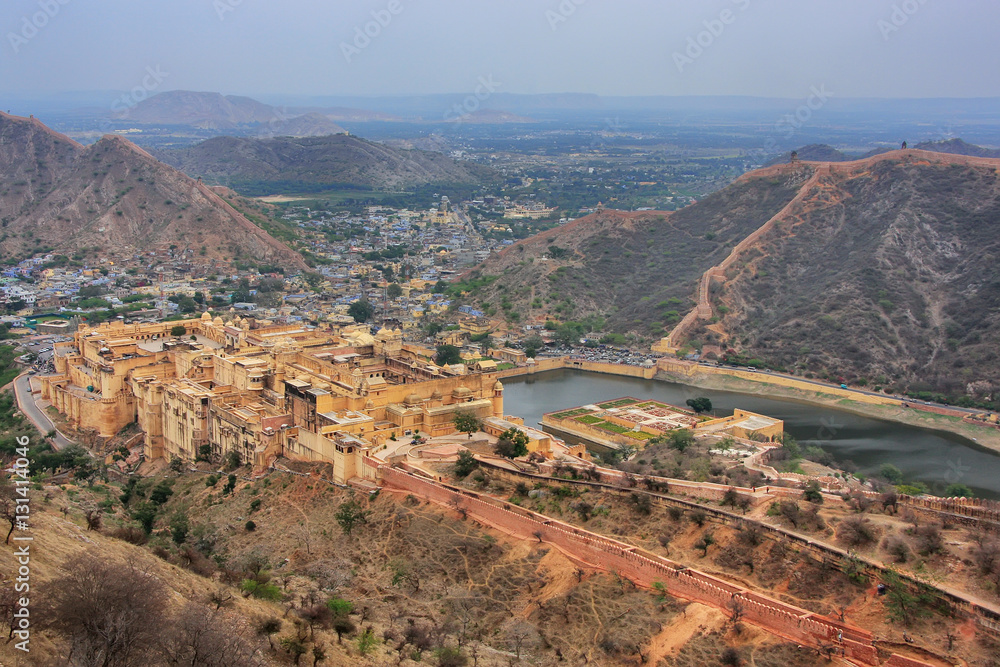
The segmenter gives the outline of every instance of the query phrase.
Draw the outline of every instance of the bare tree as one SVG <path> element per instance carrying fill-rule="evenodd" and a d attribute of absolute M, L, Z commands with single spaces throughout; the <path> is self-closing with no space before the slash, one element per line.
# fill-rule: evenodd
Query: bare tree
<path fill-rule="evenodd" d="M 220 587 L 211 593 L 210 594 L 208 600 L 213 606 L 214 604 L 216 610 L 220 610 L 224 606 L 228 605 L 233 599 L 233 594 L 226 589 Z"/>
<path fill-rule="evenodd" d="M 333 618 L 331 611 L 326 604 L 321 603 L 317 603 L 312 605 L 304 607 L 298 610 L 299 617 L 308 625 L 309 629 L 310 639 L 314 638 L 314 630 L 316 626 L 325 627 L 329 626 Z"/>
<path fill-rule="evenodd" d="M 730 620 L 734 627 L 734 628 L 738 630 L 739 624 L 743 617 L 745 612 L 745 608 L 742 599 L 738 596 L 733 596 L 728 605 L 731 613 Z"/>
<path fill-rule="evenodd" d="M 272 636 L 280 631 L 282 626 L 280 619 L 273 617 L 261 619 L 257 627 L 257 633 L 260 635 L 264 635 L 268 638 L 269 647 L 274 650 Z"/>
<path fill-rule="evenodd" d="M 164 644 L 164 654 L 169 656 L 168 665 L 188 665 L 200 667 L 221 667 L 252 666 L 261 664 L 258 640 L 250 635 L 243 626 L 224 617 L 222 613 L 188 602 L 178 616 L 171 632 L 166 634 Z"/>
<path fill-rule="evenodd" d="M 0 623 L 9 627 L 9 632 L 7 642 L 12 641 L 14 632 L 16 628 L 16 623 L 14 615 L 18 608 L 18 594 L 15 592 L 13 582 L 5 579 L 0 582 Z"/>
<path fill-rule="evenodd" d="M 0 475 L 0 516 L 9 523 L 9 529 L 6 537 L 5 544 L 9 544 L 10 538 L 15 528 L 17 520 L 16 507 L 16 494 L 15 487 L 5 475 Z"/>
<path fill-rule="evenodd" d="M 532 633 L 533 629 L 530 625 L 524 622 L 518 622 L 508 630 L 507 635 L 513 645 L 517 659 L 520 660 L 521 656 L 521 652 L 525 642 Z"/>
<path fill-rule="evenodd" d="M 83 667 L 128 667 L 139 664 L 156 664 L 158 656 L 158 639 L 164 627 L 164 612 L 168 599 L 165 587 L 159 580 L 132 560 L 124 564 L 111 562 L 95 553 L 87 552 L 66 560 L 61 566 L 66 575 L 55 578 L 48 584 L 40 597 L 47 601 L 44 625 L 70 641 L 72 646 L 66 662 Z"/>

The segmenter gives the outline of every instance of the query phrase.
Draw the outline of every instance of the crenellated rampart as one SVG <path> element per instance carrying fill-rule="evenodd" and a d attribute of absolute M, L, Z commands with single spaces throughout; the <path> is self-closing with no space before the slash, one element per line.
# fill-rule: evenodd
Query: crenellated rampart
<path fill-rule="evenodd" d="M 807 611 L 731 584 L 620 542 L 493 499 L 417 477 L 405 472 L 383 466 L 380 470 L 382 481 L 387 487 L 407 492 L 451 508 L 487 525 L 522 539 L 533 539 L 553 545 L 573 560 L 590 567 L 616 573 L 641 587 L 648 588 L 659 582 L 670 595 L 728 610 L 738 606 L 744 619 L 788 640 L 818 648 L 840 649 L 845 657 L 860 665 L 879 665 L 878 654 L 869 632 Z M 918 662 L 899 665 L 924 665 Z"/>

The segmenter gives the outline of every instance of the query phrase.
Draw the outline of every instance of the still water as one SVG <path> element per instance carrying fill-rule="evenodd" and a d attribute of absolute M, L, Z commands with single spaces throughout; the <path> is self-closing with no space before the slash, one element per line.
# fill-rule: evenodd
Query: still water
<path fill-rule="evenodd" d="M 507 414 L 523 417 L 526 425 L 537 426 L 545 413 L 626 396 L 644 399 L 655 399 L 683 407 L 687 399 L 702 396 L 710 397 L 716 415 L 730 414 L 737 407 L 784 420 L 785 430 L 793 435 L 802 446 L 817 445 L 827 450 L 839 461 L 853 460 L 862 474 L 873 475 L 884 462 L 899 467 L 907 481 L 922 481 L 933 491 L 942 492 L 949 483 L 965 483 L 981 497 L 1000 498 L 1000 456 L 961 436 L 860 416 L 826 407 L 747 394 L 696 388 L 680 384 L 567 370 L 556 370 L 529 376 L 505 379 L 504 409 Z"/>

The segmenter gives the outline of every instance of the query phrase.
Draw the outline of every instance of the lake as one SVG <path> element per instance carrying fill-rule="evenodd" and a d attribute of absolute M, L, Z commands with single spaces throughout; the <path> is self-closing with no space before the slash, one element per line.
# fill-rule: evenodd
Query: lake
<path fill-rule="evenodd" d="M 545 413 L 626 396 L 656 400 L 683 407 L 687 399 L 704 396 L 712 400 L 715 415 L 730 415 L 736 407 L 784 420 L 785 430 L 795 437 L 803 447 L 817 445 L 828 451 L 839 461 L 853 461 L 861 473 L 871 477 L 883 463 L 891 463 L 903 472 L 906 481 L 922 481 L 934 492 L 941 493 L 949 483 L 964 483 L 982 497 L 1000 499 L 1000 455 L 958 435 L 858 415 L 828 407 L 755 395 L 699 388 L 676 383 L 616 376 L 565 369 L 505 379 L 504 409 L 507 414 L 523 417 L 526 425 L 537 426 Z"/>

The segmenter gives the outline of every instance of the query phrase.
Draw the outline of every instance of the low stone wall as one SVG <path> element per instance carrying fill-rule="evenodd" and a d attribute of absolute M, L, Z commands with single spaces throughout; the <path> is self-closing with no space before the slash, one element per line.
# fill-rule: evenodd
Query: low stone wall
<path fill-rule="evenodd" d="M 590 361 L 568 357 L 536 359 L 534 365 L 521 366 L 497 372 L 497 377 L 502 378 L 522 376 L 542 372 L 567 368 L 592 372 L 647 379 L 652 379 L 659 370 L 656 366 L 648 367 Z"/>
<path fill-rule="evenodd" d="M 558 479 L 522 471 L 516 471 L 480 458 L 480 464 L 494 474 L 515 482 L 527 480 L 546 483 L 560 483 L 589 487 L 607 493 L 617 493 L 624 497 L 634 493 L 648 494 L 658 504 L 703 511 L 709 520 L 725 525 L 738 526 L 745 522 L 757 524 L 768 538 L 793 544 L 797 550 L 809 552 L 816 559 L 833 567 L 841 567 L 849 555 L 847 551 L 732 512 L 707 506 L 696 502 L 665 495 L 627 484 L 624 476 L 603 476 L 607 469 L 596 468 L 600 481 Z M 961 615 L 974 619 L 982 630 L 1000 638 L 1000 612 L 941 589 L 936 590 Z M 669 479 L 666 485 L 659 487 L 663 492 L 686 495 L 707 501 L 721 489 L 733 488 L 746 494 L 751 489 Z M 769 487 L 769 495 L 800 499 L 802 490 L 779 487 Z M 878 564 L 862 558 L 872 576 L 881 577 L 884 569 Z M 926 583 L 902 572 L 900 577 L 914 586 Z M 824 494 L 828 502 L 843 503 L 843 499 L 838 495 Z M 539 468 L 551 471 L 551 464 L 541 464 Z M 633 477 L 633 481 L 638 484 L 647 478 Z M 685 487 L 693 492 L 684 494 Z M 662 480 L 666 478 L 649 478 Z"/>
<path fill-rule="evenodd" d="M 888 661 L 883 664 L 887 667 L 926 667 L 927 663 L 914 659 L 896 654 L 893 654 Z"/>
<path fill-rule="evenodd" d="M 845 398 L 864 403 L 879 405 L 901 405 L 903 401 L 889 396 L 871 395 L 827 384 L 815 384 L 808 381 L 786 376 L 766 374 L 725 366 L 708 366 L 675 359 L 663 358 L 658 361 L 657 368 L 667 376 L 725 375 L 761 383 L 787 387 L 809 392 Z"/>
<path fill-rule="evenodd" d="M 738 603 L 742 608 L 744 619 L 788 640 L 820 648 L 833 645 L 841 648 L 845 657 L 863 665 L 878 665 L 878 656 L 869 632 L 826 618 L 739 587 L 651 554 L 641 553 L 637 548 L 522 509 L 429 481 L 395 469 L 383 468 L 381 472 L 385 486 L 413 494 L 454 509 L 495 528 L 522 539 L 536 539 L 553 545 L 577 561 L 594 568 L 615 572 L 642 587 L 651 588 L 654 583 L 662 583 L 669 595 L 710 605 L 725 610 Z"/>
<path fill-rule="evenodd" d="M 543 416 L 542 426 L 613 449 L 621 447 L 633 447 L 640 449 L 645 447 L 647 441 L 630 437 L 626 435 L 604 430 L 583 423 L 571 418 L 559 420 L 549 414 Z"/>

